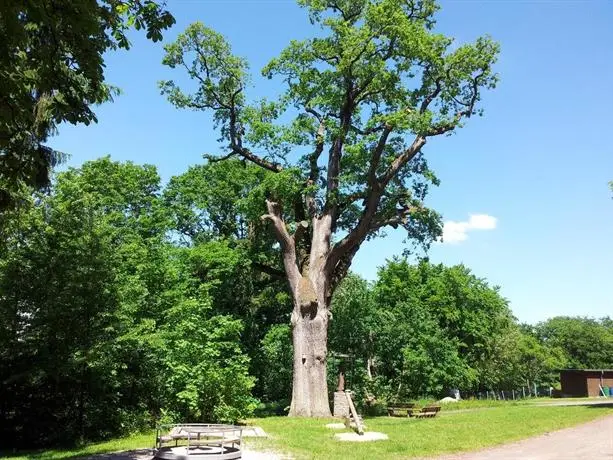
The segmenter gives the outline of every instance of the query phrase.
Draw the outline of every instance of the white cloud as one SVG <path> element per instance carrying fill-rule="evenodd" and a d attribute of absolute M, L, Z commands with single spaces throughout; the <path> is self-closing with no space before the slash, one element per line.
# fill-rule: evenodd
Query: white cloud
<path fill-rule="evenodd" d="M 497 224 L 497 220 L 495 217 L 485 214 L 470 214 L 468 221 L 459 222 L 453 221 L 448 221 L 444 223 L 442 241 L 443 243 L 454 244 L 459 243 L 468 239 L 468 232 L 475 230 L 492 230 L 496 228 Z"/>
<path fill-rule="evenodd" d="M 468 223 L 470 229 L 487 230 L 491 230 L 496 228 L 497 224 L 497 220 L 495 217 L 485 214 L 471 214 Z"/>

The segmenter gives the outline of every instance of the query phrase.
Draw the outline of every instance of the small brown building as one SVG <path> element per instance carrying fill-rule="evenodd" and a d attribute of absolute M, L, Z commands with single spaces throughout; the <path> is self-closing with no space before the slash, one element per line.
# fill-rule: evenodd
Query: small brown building
<path fill-rule="evenodd" d="M 561 393 L 563 397 L 596 397 L 600 395 L 600 387 L 613 387 L 613 369 L 560 369 Z"/>

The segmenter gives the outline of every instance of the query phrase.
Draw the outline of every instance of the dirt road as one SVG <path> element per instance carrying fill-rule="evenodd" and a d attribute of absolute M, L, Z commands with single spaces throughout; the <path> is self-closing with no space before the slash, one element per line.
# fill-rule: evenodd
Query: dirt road
<path fill-rule="evenodd" d="M 613 460 L 613 415 L 612 415 L 581 425 L 553 432 L 505 445 L 480 451 L 436 457 L 436 460 L 582 460 Z"/>

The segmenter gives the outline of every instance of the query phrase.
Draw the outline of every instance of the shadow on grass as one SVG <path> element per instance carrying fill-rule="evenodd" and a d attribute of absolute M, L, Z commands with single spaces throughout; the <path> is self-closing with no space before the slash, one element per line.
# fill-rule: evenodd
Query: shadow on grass
<path fill-rule="evenodd" d="M 153 458 L 153 453 L 151 449 L 141 449 L 139 450 L 130 451 L 115 453 L 95 454 L 84 457 L 71 457 L 72 459 L 81 458 L 86 459 L 107 460 L 136 460 L 149 459 Z"/>
<path fill-rule="evenodd" d="M 594 409 L 600 409 L 609 408 L 609 409 L 613 408 L 613 400 L 609 402 L 601 402 L 597 404 L 579 404 L 576 406 L 583 407 L 588 407 Z"/>
<path fill-rule="evenodd" d="M 58 452 L 40 451 L 21 451 L 14 452 L 0 451 L 0 458 L 9 457 L 16 457 L 20 459 L 37 460 L 76 460 L 80 459 L 111 460 L 148 460 L 153 458 L 153 453 L 152 449 L 138 449 L 121 452 L 106 452 L 102 450 L 99 452 L 94 452 L 85 454 L 79 453 L 69 454 L 71 453 L 59 454 Z"/>

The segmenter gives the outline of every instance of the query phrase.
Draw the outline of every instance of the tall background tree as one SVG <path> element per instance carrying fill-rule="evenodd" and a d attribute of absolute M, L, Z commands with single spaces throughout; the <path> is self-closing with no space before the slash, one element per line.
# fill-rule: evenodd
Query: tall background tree
<path fill-rule="evenodd" d="M 613 329 L 609 318 L 598 319 L 575 317 L 555 317 L 538 324 L 534 329 L 534 334 L 549 347 L 560 349 L 565 358 L 565 366 L 572 368 L 589 368 L 598 369 L 609 368 L 613 362 L 612 356 L 613 352 Z"/>
<path fill-rule="evenodd" d="M 425 394 L 441 395 L 450 388 L 475 389 L 481 386 L 493 387 L 497 385 L 498 374 L 486 373 L 483 364 L 498 361 L 496 343 L 504 337 L 514 322 L 506 300 L 483 280 L 476 277 L 464 265 L 449 267 L 423 262 L 415 266 L 411 265 L 404 259 L 389 261 L 380 271 L 375 288 L 375 302 L 379 310 L 381 324 L 385 325 L 377 342 L 380 359 L 379 372 L 398 388 L 405 388 L 399 393 L 414 396 Z"/>
<path fill-rule="evenodd" d="M 262 70 L 265 77 L 279 79 L 285 89 L 274 101 L 264 100 L 249 103 L 246 92 L 248 73 L 246 60 L 235 56 L 222 36 L 196 22 L 167 47 L 164 64 L 182 69 L 198 84 L 196 91 L 187 93 L 171 81 L 161 82 L 161 90 L 176 107 L 212 111 L 221 135 L 223 157 L 239 157 L 271 172 L 253 193 L 251 214 L 254 231 L 259 217 L 271 225 L 293 301 L 291 319 L 293 342 L 293 387 L 290 414 L 298 416 L 326 416 L 330 414 L 326 373 L 328 328 L 331 297 L 337 285 L 344 278 L 360 245 L 387 227 L 403 227 L 409 240 L 426 248 L 441 233 L 440 217 L 423 203 L 430 185 L 439 183 L 423 157 L 423 148 L 430 138 L 450 134 L 463 125 L 466 119 L 478 113 L 482 90 L 495 87 L 497 78 L 492 68 L 498 53 L 498 45 L 488 38 L 478 38 L 474 43 L 456 46 L 452 39 L 434 31 L 437 4 L 432 0 L 298 0 L 308 11 L 310 21 L 324 30 L 317 38 L 293 42 Z"/>
<path fill-rule="evenodd" d="M 255 379 L 248 374 L 250 364 L 241 339 L 246 322 L 229 314 L 227 309 L 214 309 L 219 281 L 214 271 L 202 277 L 203 248 L 193 252 L 168 241 L 172 220 L 160 192 L 160 179 L 154 167 L 114 162 L 105 157 L 59 174 L 49 195 L 37 195 L 27 207 L 10 211 L 0 248 L 0 436 L 13 446 L 49 445 L 102 438 L 144 428 L 164 415 L 169 419 L 199 421 L 235 421 L 251 413 L 255 402 L 250 393 Z M 216 272 L 219 277 L 235 276 L 230 269 Z"/>
<path fill-rule="evenodd" d="M 126 33 L 130 27 L 146 29 L 147 37 L 155 41 L 160 40 L 162 31 L 174 24 L 174 19 L 160 2 L 149 0 L 109 0 L 76 2 L 69 0 L 37 0 L 33 1 L 9 1 L 0 3 L 0 211 L 13 203 L 21 186 L 45 187 L 49 184 L 49 170 L 64 156 L 44 144 L 61 122 L 88 124 L 97 120 L 91 106 L 110 100 L 113 90 L 105 81 L 103 56 L 106 51 L 119 48 L 130 48 Z"/>

